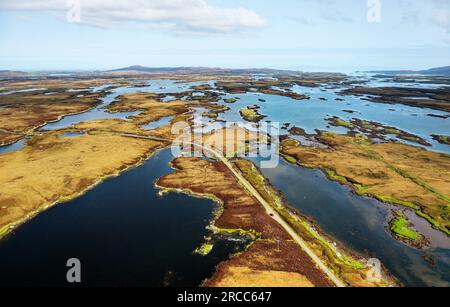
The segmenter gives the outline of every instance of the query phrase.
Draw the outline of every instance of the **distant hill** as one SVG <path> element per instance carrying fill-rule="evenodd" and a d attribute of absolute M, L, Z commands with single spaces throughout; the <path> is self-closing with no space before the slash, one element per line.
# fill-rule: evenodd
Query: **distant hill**
<path fill-rule="evenodd" d="M 450 76 L 450 66 L 445 66 L 447 67 L 430 68 L 432 69 L 416 71 L 412 70 L 408 70 L 390 71 L 371 71 L 371 73 L 379 73 L 395 75 L 419 74 L 426 75 L 435 75 L 446 76 Z"/>
<path fill-rule="evenodd" d="M 421 74 L 434 75 L 441 75 L 450 76 L 450 66 L 445 66 L 447 67 L 442 67 L 434 68 L 427 70 L 422 71 L 420 72 Z"/>
<path fill-rule="evenodd" d="M 0 70 L 0 77 L 5 78 L 9 78 L 18 77 L 27 76 L 28 74 L 29 73 L 18 71 L 4 70 Z"/>
<path fill-rule="evenodd" d="M 165 72 L 170 72 L 179 71 L 192 70 L 195 68 L 184 67 L 180 67 L 176 68 L 172 67 L 162 67 L 154 68 L 137 65 L 107 71 L 108 72 L 112 72 L 131 71 L 142 72 L 153 73 L 158 72 L 156 73 Z M 197 71 L 201 68 L 196 68 Z"/>
<path fill-rule="evenodd" d="M 218 68 L 196 67 L 148 67 L 136 65 L 102 72 L 104 73 L 121 74 L 165 74 L 169 73 L 186 74 L 194 73 L 199 74 L 245 74 L 243 73 L 254 74 L 279 73 L 292 72 L 292 71 L 269 69 L 265 68 L 259 69 L 228 69 Z"/>

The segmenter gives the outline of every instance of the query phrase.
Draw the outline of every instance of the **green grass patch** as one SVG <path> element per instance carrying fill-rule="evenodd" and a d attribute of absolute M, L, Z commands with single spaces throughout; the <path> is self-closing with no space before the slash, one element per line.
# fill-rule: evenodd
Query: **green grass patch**
<path fill-rule="evenodd" d="M 6 237 L 7 232 L 8 234 L 11 229 L 11 227 L 10 229 L 11 225 L 7 225 L 1 228 L 0 229 L 0 239 L 2 239 L 5 235 Z"/>
<path fill-rule="evenodd" d="M 341 126 L 343 127 L 350 128 L 350 130 L 353 126 L 352 124 L 346 121 L 339 118 L 336 118 L 335 123 L 337 126 Z"/>
<path fill-rule="evenodd" d="M 450 145 L 450 136 L 439 136 L 439 140 L 441 143 L 448 144 Z"/>
<path fill-rule="evenodd" d="M 218 118 L 219 115 L 217 113 L 211 112 L 205 112 L 201 115 L 204 117 L 206 117 L 214 119 Z"/>
<path fill-rule="evenodd" d="M 257 238 L 261 237 L 261 234 L 253 230 L 233 229 L 220 228 L 213 225 L 211 227 L 214 232 L 228 235 L 247 236 L 251 238 L 252 239 L 257 239 Z"/>
<path fill-rule="evenodd" d="M 214 245 L 209 243 L 205 243 L 200 247 L 195 250 L 194 253 L 204 256 L 208 255 L 212 250 L 214 246 Z"/>
<path fill-rule="evenodd" d="M 246 107 L 247 108 L 242 108 L 240 111 L 241 116 L 246 120 L 249 121 L 256 121 L 261 119 L 262 117 L 258 112 L 257 110 Z"/>
<path fill-rule="evenodd" d="M 387 128 L 386 130 L 385 128 L 385 133 L 388 134 L 397 135 L 401 132 L 397 129 L 393 128 Z"/>
<path fill-rule="evenodd" d="M 405 201 L 403 200 L 388 196 L 378 195 L 374 195 L 374 197 L 380 201 L 385 203 L 396 204 L 411 208 L 416 210 L 420 209 L 420 207 L 412 202 Z"/>
<path fill-rule="evenodd" d="M 413 142 L 417 142 L 420 141 L 420 138 L 416 136 L 402 136 L 402 140 L 403 139 L 407 141 Z"/>
<path fill-rule="evenodd" d="M 421 217 L 425 219 L 432 225 L 436 228 L 442 231 L 448 235 L 450 235 L 450 232 L 448 228 L 442 225 L 431 217 L 425 213 L 419 210 L 417 210 L 416 213 L 419 217 Z"/>
<path fill-rule="evenodd" d="M 439 142 L 440 143 L 450 145 L 450 136 L 442 135 L 431 135 L 433 139 Z"/>
<path fill-rule="evenodd" d="M 297 164 L 297 160 L 293 157 L 288 155 L 282 154 L 280 155 L 288 162 L 292 164 Z"/>
<path fill-rule="evenodd" d="M 374 124 L 369 121 L 363 120 L 361 120 L 361 126 L 366 129 L 375 130 L 378 128 L 377 125 Z"/>
<path fill-rule="evenodd" d="M 403 214 L 398 214 L 398 216 L 392 221 L 391 226 L 391 231 L 397 235 L 404 238 L 411 240 L 416 240 L 421 236 L 417 232 L 410 228 L 409 223 L 409 222 Z"/>
<path fill-rule="evenodd" d="M 338 175 L 335 171 L 331 170 L 326 170 L 326 174 L 328 178 L 334 181 L 337 181 L 343 184 L 349 184 L 349 182 L 346 177 Z"/>
<path fill-rule="evenodd" d="M 283 206 L 282 208 L 275 209 L 279 215 L 286 221 L 293 230 L 299 234 L 304 238 L 308 237 L 321 246 L 324 251 L 324 255 L 327 255 L 330 259 L 329 264 L 336 263 L 340 263 L 348 267 L 359 270 L 365 268 L 365 265 L 359 261 L 351 257 L 344 254 L 339 253 L 333 245 L 329 242 L 310 226 L 307 222 L 300 220 L 294 216 L 289 213 Z M 339 273 L 339 269 L 335 268 L 338 275 Z"/>
<path fill-rule="evenodd" d="M 356 188 L 355 191 L 356 194 L 362 196 L 368 196 L 370 195 L 369 190 L 369 188 L 360 184 L 353 184 L 355 187 Z"/>
<path fill-rule="evenodd" d="M 320 134 L 321 136 L 326 137 L 333 137 L 337 135 L 336 133 L 328 131 L 321 131 Z"/>

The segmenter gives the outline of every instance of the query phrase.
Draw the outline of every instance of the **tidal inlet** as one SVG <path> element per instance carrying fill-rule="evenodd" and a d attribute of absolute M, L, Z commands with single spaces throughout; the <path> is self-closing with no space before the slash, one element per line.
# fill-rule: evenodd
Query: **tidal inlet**
<path fill-rule="evenodd" d="M 156 294 L 172 293 L 176 302 L 267 302 L 277 300 L 277 288 L 289 288 L 294 297 L 297 288 L 368 287 L 448 287 L 450 283 L 450 69 L 448 59 L 449 24 L 433 17 L 450 12 L 450 6 L 429 1 L 398 5 L 352 0 L 344 4 L 288 0 L 284 6 L 238 1 L 228 4 L 211 1 L 120 1 L 120 9 L 108 2 L 22 1 L 0 4 L 2 18 L 0 66 L 0 287 L 96 287 L 168 289 Z M 413 14 L 410 6 L 423 12 L 414 17 L 423 20 L 420 35 L 411 36 L 411 17 L 398 26 L 389 16 Z M 395 23 L 397 31 L 386 31 Z"/>

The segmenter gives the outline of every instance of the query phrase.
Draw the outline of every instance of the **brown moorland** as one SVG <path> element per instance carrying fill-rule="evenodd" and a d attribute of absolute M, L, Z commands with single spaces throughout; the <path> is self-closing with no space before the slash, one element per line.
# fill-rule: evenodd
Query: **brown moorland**
<path fill-rule="evenodd" d="M 120 96 L 117 101 L 108 106 L 108 110 L 112 112 L 118 112 L 138 110 L 143 111 L 139 114 L 132 117 L 133 121 L 136 125 L 144 125 L 154 121 L 156 121 L 164 117 L 177 117 L 171 122 L 186 120 L 191 117 L 192 107 L 205 107 L 211 109 L 212 112 L 222 112 L 226 110 L 222 105 L 205 102 L 195 101 L 176 100 L 168 102 L 161 102 L 159 94 L 145 93 L 133 93 Z"/>
<path fill-rule="evenodd" d="M 283 96 L 298 100 L 303 100 L 311 98 L 305 95 L 296 93 L 290 90 L 294 83 L 290 83 L 282 82 L 275 80 L 268 79 L 260 80 L 248 79 L 250 80 L 242 80 L 242 82 L 226 81 L 219 81 L 216 85 L 218 89 L 226 92 L 232 94 L 245 94 L 243 93 L 254 91 L 270 95 L 276 95 Z M 274 89 L 274 87 L 279 87 L 285 90 L 278 89 Z"/>
<path fill-rule="evenodd" d="M 391 104 L 401 104 L 424 108 L 428 108 L 450 112 L 450 90 L 446 88 L 435 89 L 415 88 L 384 87 L 355 87 L 350 89 L 342 91 L 340 94 L 361 96 L 370 95 L 369 101 Z"/>
<path fill-rule="evenodd" d="M 223 212 L 214 223 L 215 227 L 232 231 L 242 230 L 260 238 L 243 253 L 219 265 L 214 275 L 205 285 L 209 286 L 284 286 L 288 283 L 279 277 L 289 276 L 291 280 L 289 284 L 299 286 L 333 286 L 326 277 L 314 264 L 309 257 L 290 237 L 281 226 L 268 216 L 262 206 L 242 189 L 226 166 L 219 162 L 213 162 L 195 158 L 178 158 L 171 163 L 176 172 L 163 177 L 158 181 L 157 185 L 164 188 L 181 190 L 204 196 L 213 196 L 223 202 Z"/>
<path fill-rule="evenodd" d="M 370 140 L 377 139 L 386 142 L 388 136 L 392 135 L 399 139 L 400 139 L 425 146 L 431 146 L 431 144 L 421 137 L 395 127 L 389 126 L 378 122 L 358 119 L 359 118 L 353 118 L 349 121 L 344 120 L 339 117 L 336 116 L 326 119 L 330 125 L 338 127 L 339 126 L 349 129 L 348 135 L 353 136 L 357 135 L 359 133 L 364 133 Z"/>
<path fill-rule="evenodd" d="M 437 228 L 449 235 L 450 195 L 450 156 L 446 154 L 427 151 L 421 148 L 399 143 L 382 143 L 374 144 L 365 137 L 360 135 L 354 137 L 323 132 L 315 137 L 328 146 L 327 148 L 307 147 L 292 139 L 286 139 L 282 141 L 281 153 L 291 162 L 307 167 L 324 169 L 331 179 L 353 186 L 356 193 L 377 198 L 383 202 L 392 203 L 410 207 L 416 210 L 417 214 L 426 219 Z"/>
<path fill-rule="evenodd" d="M 23 138 L 26 134 L 43 125 L 49 122 L 55 121 L 66 115 L 84 112 L 92 108 L 100 103 L 101 93 L 96 93 L 80 92 L 76 93 L 70 92 L 63 92 L 45 96 L 45 92 L 36 92 L 18 93 L 7 95 L 0 95 L 0 144 L 8 144 Z M 82 98 L 77 96 L 83 94 Z"/>
<path fill-rule="evenodd" d="M 15 80 L 10 80 L 0 81 L 1 92 L 5 92 L 21 90 L 28 90 L 33 89 L 44 90 L 48 92 L 62 92 L 69 89 L 76 90 L 87 90 L 90 88 L 105 85 L 110 85 L 111 87 L 126 86 L 142 79 L 140 78 L 123 78 L 119 77 L 113 78 L 106 78 L 102 77 L 96 78 L 92 76 L 81 77 L 81 76 L 62 78 L 50 78 L 43 76 L 39 77 L 34 77 L 33 79 Z"/>
<path fill-rule="evenodd" d="M 100 98 L 106 94 L 108 90 L 114 87 L 129 85 L 135 79 L 125 79 L 121 78 L 109 79 L 98 78 L 90 79 L 75 78 L 65 79 L 53 79 L 39 78 L 35 80 L 11 81 L 1 81 L 0 85 L 2 89 L 0 93 L 0 145 L 10 144 L 17 141 L 46 123 L 56 121 L 65 116 L 75 114 L 86 112 L 100 103 Z M 91 88 L 104 85 L 108 86 L 103 90 L 93 94 Z"/>

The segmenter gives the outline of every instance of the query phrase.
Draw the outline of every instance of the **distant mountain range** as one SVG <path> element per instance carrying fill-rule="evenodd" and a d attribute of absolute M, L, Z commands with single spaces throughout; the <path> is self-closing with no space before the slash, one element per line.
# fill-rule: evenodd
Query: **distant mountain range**
<path fill-rule="evenodd" d="M 426 75 L 433 75 L 450 76 L 450 66 L 445 66 L 447 67 L 430 68 L 432 69 L 416 71 L 412 70 L 408 70 L 390 71 L 371 71 L 371 73 L 379 73 L 397 75 L 419 74 Z"/>

